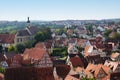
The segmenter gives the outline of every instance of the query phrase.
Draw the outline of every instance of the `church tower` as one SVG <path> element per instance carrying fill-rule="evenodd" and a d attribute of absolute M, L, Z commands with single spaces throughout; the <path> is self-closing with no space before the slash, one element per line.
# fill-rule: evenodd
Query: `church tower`
<path fill-rule="evenodd" d="M 30 23 L 29 16 L 27 22 L 27 27 L 30 27 Z"/>

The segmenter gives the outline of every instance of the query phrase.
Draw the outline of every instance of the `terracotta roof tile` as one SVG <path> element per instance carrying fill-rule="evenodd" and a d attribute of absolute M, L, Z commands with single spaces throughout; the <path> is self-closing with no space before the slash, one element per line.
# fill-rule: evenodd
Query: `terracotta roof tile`
<path fill-rule="evenodd" d="M 42 58 L 45 53 L 47 53 L 45 49 L 36 48 L 32 48 L 30 49 L 26 49 L 23 54 L 23 59 L 27 58 L 25 59 L 29 58 L 27 59 L 31 58 L 30 59 L 40 60 Z"/>
<path fill-rule="evenodd" d="M 101 64 L 96 65 L 89 63 L 86 69 L 87 70 L 85 71 L 94 72 L 94 75 L 96 78 L 100 70 L 103 70 L 107 76 L 108 73 L 109 75 L 110 69 L 110 68 Z"/>
<path fill-rule="evenodd" d="M 117 68 L 119 65 L 120 67 L 120 63 L 118 62 L 106 61 L 105 61 L 104 65 L 107 66 L 112 69 L 113 73 Z"/>
<path fill-rule="evenodd" d="M 88 71 L 95 71 L 96 65 L 89 63 L 86 69 Z"/>
<path fill-rule="evenodd" d="M 107 74 L 105 70 L 104 71 L 103 65 L 100 64 L 98 65 L 97 66 L 94 73 L 94 77 L 98 77 L 97 76 L 99 73 L 101 69 L 107 76 Z"/>
<path fill-rule="evenodd" d="M 77 39 L 77 43 L 80 47 L 81 46 L 87 41 L 84 39 Z"/>
<path fill-rule="evenodd" d="M 22 66 L 21 63 L 23 58 L 20 54 L 16 54 L 13 58 L 13 60 L 11 64 L 10 63 L 10 67 L 21 67 Z"/>
<path fill-rule="evenodd" d="M 84 65 L 81 59 L 79 58 L 81 57 L 76 56 L 70 59 L 70 60 L 74 68 L 75 67 L 79 67 L 77 66 L 84 67 Z"/>
<path fill-rule="evenodd" d="M 93 49 L 93 46 L 88 46 L 90 45 L 86 46 L 84 51 L 84 55 L 86 56 L 90 55 L 88 54 L 91 53 Z"/>
<path fill-rule="evenodd" d="M 85 69 L 81 67 L 78 67 L 74 70 L 77 72 L 80 72 Z"/>
<path fill-rule="evenodd" d="M 46 47 L 44 42 L 40 42 L 36 44 L 35 46 L 36 48 L 40 48 L 43 49 L 41 48 L 45 49 Z"/>
<path fill-rule="evenodd" d="M 120 57 L 120 53 L 115 52 L 117 53 L 112 53 L 111 56 L 111 58 L 115 58 L 114 59 L 118 57 L 119 55 Z"/>
<path fill-rule="evenodd" d="M 11 43 L 9 44 L 14 43 L 15 34 L 0 34 L 0 43 Z"/>

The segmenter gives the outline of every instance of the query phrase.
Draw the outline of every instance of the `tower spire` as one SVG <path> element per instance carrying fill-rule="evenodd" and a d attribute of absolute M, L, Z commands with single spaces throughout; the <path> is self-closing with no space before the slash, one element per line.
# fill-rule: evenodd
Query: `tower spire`
<path fill-rule="evenodd" d="M 30 27 L 30 21 L 28 16 L 27 25 L 25 26 Z"/>
<path fill-rule="evenodd" d="M 30 23 L 29 16 L 27 22 L 28 23 Z"/>

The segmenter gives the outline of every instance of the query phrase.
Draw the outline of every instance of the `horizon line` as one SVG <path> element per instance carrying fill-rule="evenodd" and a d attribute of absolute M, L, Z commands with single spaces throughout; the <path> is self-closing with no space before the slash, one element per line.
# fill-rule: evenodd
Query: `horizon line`
<path fill-rule="evenodd" d="M 30 21 L 60 21 L 73 20 L 99 20 L 97 21 L 101 20 L 105 20 L 116 19 L 120 19 L 120 18 L 105 18 L 103 19 L 54 19 L 48 20 L 50 19 L 46 20 L 48 19 L 30 19 Z M 19 21 L 17 22 L 23 21 L 27 21 L 27 17 L 26 20 L 18 20 L 20 19 L 16 20 L 5 20 L 7 19 L 3 20 L 5 19 L 1 20 L 0 21 Z"/>

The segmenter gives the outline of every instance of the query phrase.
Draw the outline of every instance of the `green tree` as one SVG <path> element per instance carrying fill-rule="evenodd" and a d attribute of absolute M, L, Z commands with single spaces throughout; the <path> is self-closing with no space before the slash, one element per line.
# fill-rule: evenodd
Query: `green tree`
<path fill-rule="evenodd" d="M 24 44 L 26 48 L 30 48 L 34 47 L 34 45 L 35 41 L 33 40 L 29 41 L 24 43 Z"/>
<path fill-rule="evenodd" d="M 17 52 L 22 53 L 23 53 L 25 49 L 25 45 L 23 44 L 18 44 L 14 47 L 16 47 Z"/>
<path fill-rule="evenodd" d="M 51 56 L 58 56 L 63 57 L 67 56 L 68 52 L 67 54 L 67 47 L 63 47 L 61 48 L 54 48 L 52 54 L 51 52 Z"/>
<path fill-rule="evenodd" d="M 38 32 L 35 36 L 35 38 L 36 42 L 43 41 L 45 41 L 45 37 L 43 32 Z"/>
<path fill-rule="evenodd" d="M 93 25 L 92 24 L 88 24 L 86 27 L 87 30 L 89 31 L 88 34 L 93 34 L 93 26 L 92 28 Z"/>
<path fill-rule="evenodd" d="M 84 49 L 85 48 L 79 47 L 76 48 L 80 51 L 78 52 L 82 52 Z"/>
<path fill-rule="evenodd" d="M 119 39 L 120 38 L 120 34 L 116 32 L 114 32 L 113 36 L 111 38 L 115 39 Z"/>
<path fill-rule="evenodd" d="M 0 68 L 0 73 L 4 74 L 5 72 L 5 68 L 1 67 Z"/>
<path fill-rule="evenodd" d="M 14 34 L 17 33 L 17 30 L 15 29 L 11 31 L 10 34 Z"/>
<path fill-rule="evenodd" d="M 35 37 L 36 43 L 40 41 L 42 41 L 42 42 L 49 39 L 52 39 L 51 34 L 51 32 L 49 28 L 43 28 L 45 29 L 41 29 L 41 31 L 36 34 Z"/>
<path fill-rule="evenodd" d="M 84 77 L 80 80 L 95 80 L 95 78 L 90 78 Z"/>
<path fill-rule="evenodd" d="M 60 35 L 62 35 L 62 34 L 67 32 L 67 29 L 63 28 L 60 28 L 55 31 Z"/>
<path fill-rule="evenodd" d="M 12 45 L 8 47 L 8 52 L 11 51 L 16 51 L 16 50 L 15 46 Z"/>
<path fill-rule="evenodd" d="M 113 30 L 108 29 L 106 30 L 105 30 L 104 34 L 107 39 L 109 35 L 112 31 Z"/>
<path fill-rule="evenodd" d="M 44 35 L 46 39 L 52 39 L 52 35 L 51 37 L 52 32 L 51 32 L 50 28 L 45 28 L 43 31 Z"/>

